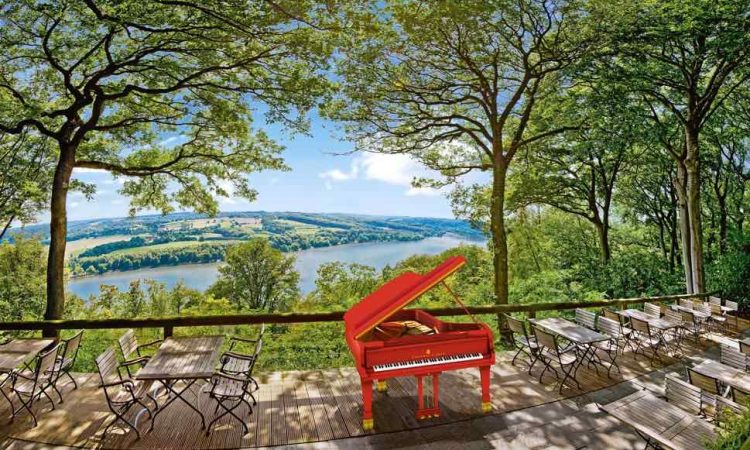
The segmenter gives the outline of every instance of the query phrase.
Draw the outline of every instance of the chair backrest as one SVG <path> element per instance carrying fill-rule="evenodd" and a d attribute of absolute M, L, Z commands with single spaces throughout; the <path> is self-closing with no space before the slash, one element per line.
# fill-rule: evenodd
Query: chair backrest
<path fill-rule="evenodd" d="M 112 381 L 115 378 L 119 378 L 119 374 L 117 370 L 118 364 L 114 348 L 108 347 L 103 353 L 96 358 L 96 364 L 102 385 Z"/>
<path fill-rule="evenodd" d="M 620 323 L 620 315 L 618 314 L 614 311 L 608 308 L 603 308 L 603 316 L 608 319 L 613 320 L 619 323 Z"/>
<path fill-rule="evenodd" d="M 742 341 L 739 342 L 740 351 L 746 355 L 750 355 L 750 345 L 747 344 Z"/>
<path fill-rule="evenodd" d="M 683 323 L 686 323 L 691 324 L 696 322 L 694 314 L 690 311 L 680 311 L 682 318 Z"/>
<path fill-rule="evenodd" d="M 747 355 L 741 352 L 734 348 L 722 344 L 721 348 L 720 359 L 721 363 L 740 369 L 744 371 L 747 367 Z"/>
<path fill-rule="evenodd" d="M 709 304 L 703 303 L 696 303 L 693 309 L 699 312 L 709 315 L 713 314 L 712 313 L 711 305 L 710 307 Z"/>
<path fill-rule="evenodd" d="M 744 406 L 750 406 L 750 393 L 743 391 L 733 387 L 731 391 L 732 393 L 732 399 L 734 402 Z"/>
<path fill-rule="evenodd" d="M 592 312 L 579 308 L 575 310 L 575 319 L 578 324 L 585 327 L 593 330 L 596 329 L 596 314 Z"/>
<path fill-rule="evenodd" d="M 521 335 L 527 338 L 527 333 L 526 328 L 523 321 L 517 319 L 505 313 L 505 317 L 509 328 L 512 333 Z"/>
<path fill-rule="evenodd" d="M 665 388 L 667 401 L 690 413 L 697 415 L 701 414 L 702 402 L 701 389 L 682 380 L 671 374 L 665 377 Z"/>
<path fill-rule="evenodd" d="M 533 328 L 537 341 L 538 345 L 542 346 L 556 353 L 557 353 L 557 342 L 555 336 L 552 334 L 547 332 L 539 327 L 535 326 Z"/>
<path fill-rule="evenodd" d="M 733 310 L 737 311 L 739 308 L 739 306 L 737 302 L 727 300 L 726 302 L 725 300 L 725 306 Z"/>
<path fill-rule="evenodd" d="M 265 333 L 266 327 L 265 323 L 262 323 L 260 327 L 258 338 L 258 339 L 262 339 Z"/>
<path fill-rule="evenodd" d="M 261 352 L 263 344 L 263 339 L 259 338 L 256 342 L 255 345 L 254 356 L 257 361 L 257 358 Z"/>
<path fill-rule="evenodd" d="M 82 337 L 84 330 L 81 330 L 69 339 L 64 341 L 65 345 L 63 352 L 63 358 L 67 358 L 74 362 L 76 360 Z"/>
<path fill-rule="evenodd" d="M 133 330 L 129 328 L 118 340 L 118 341 L 123 358 L 126 360 L 130 359 L 130 356 L 136 351 L 138 346 L 137 339 Z"/>
<path fill-rule="evenodd" d="M 693 308 L 693 303 L 691 300 L 685 299 L 680 299 L 679 301 L 679 305 L 683 307 L 685 307 L 691 309 Z"/>
<path fill-rule="evenodd" d="M 659 305 L 651 303 L 644 303 L 644 311 L 646 314 L 651 316 L 657 318 L 661 317 L 661 308 Z"/>
<path fill-rule="evenodd" d="M 723 313 L 721 306 L 713 303 L 709 303 L 706 305 L 708 305 L 710 309 L 710 313 L 713 315 L 722 315 Z"/>
<path fill-rule="evenodd" d="M 635 317 L 631 317 L 631 326 L 636 332 L 650 336 L 650 328 L 648 322 L 642 320 Z"/>
<path fill-rule="evenodd" d="M 598 322 L 598 326 L 600 331 L 614 339 L 619 339 L 621 336 L 620 324 L 616 321 L 605 317 L 599 317 Z"/>
<path fill-rule="evenodd" d="M 708 302 L 711 304 L 722 306 L 722 301 L 719 297 L 713 296 L 709 296 L 708 298 Z"/>
<path fill-rule="evenodd" d="M 688 377 L 691 384 L 711 394 L 718 395 L 720 394 L 720 388 L 718 380 L 716 379 L 699 373 L 688 367 Z"/>
<path fill-rule="evenodd" d="M 61 348 L 62 344 L 59 343 L 53 347 L 39 354 L 35 370 L 35 376 L 37 383 L 41 380 L 44 380 L 53 378 L 57 375 L 54 373 L 55 367 L 55 363 Z"/>
<path fill-rule="evenodd" d="M 670 308 L 666 310 L 665 315 L 665 319 L 671 322 L 680 324 L 683 320 L 682 314 L 678 311 L 677 311 Z"/>

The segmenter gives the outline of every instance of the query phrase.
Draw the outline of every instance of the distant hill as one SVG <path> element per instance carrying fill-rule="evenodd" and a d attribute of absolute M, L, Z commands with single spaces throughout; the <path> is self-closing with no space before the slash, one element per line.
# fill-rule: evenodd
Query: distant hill
<path fill-rule="evenodd" d="M 449 234 L 472 240 L 484 240 L 482 233 L 472 228 L 467 222 L 453 219 L 313 213 L 253 211 L 249 212 L 226 212 L 213 217 L 192 213 L 177 213 L 166 215 L 150 215 L 131 218 L 116 218 L 73 221 L 68 224 L 68 251 L 69 263 L 74 276 L 176 264 L 214 262 L 223 259 L 226 246 L 256 237 L 265 237 L 274 247 L 284 251 L 293 251 L 351 243 L 387 241 L 410 241 Z M 34 235 L 47 242 L 49 238 L 48 224 L 39 224 L 11 231 L 11 234 Z"/>

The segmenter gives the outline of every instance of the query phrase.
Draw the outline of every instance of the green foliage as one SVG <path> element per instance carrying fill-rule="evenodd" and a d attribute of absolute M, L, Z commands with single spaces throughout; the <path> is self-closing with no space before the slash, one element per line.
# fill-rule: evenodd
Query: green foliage
<path fill-rule="evenodd" d="M 741 414 L 734 413 L 730 411 L 725 411 L 722 419 L 721 426 L 718 430 L 718 436 L 712 441 L 706 443 L 704 447 L 708 450 L 747 450 L 750 445 L 747 445 L 750 440 L 750 411 L 746 411 Z"/>
<path fill-rule="evenodd" d="M 739 302 L 745 307 L 750 303 L 750 235 L 740 235 L 736 234 L 730 242 L 730 247 L 726 253 L 717 257 L 708 267 L 708 290 L 719 290 L 723 298 Z"/>
<path fill-rule="evenodd" d="M 6 242 L 0 244 L 0 321 L 29 320 L 38 320 L 42 318 L 45 308 L 45 292 L 46 278 L 45 261 L 46 253 L 43 245 L 36 240 L 22 238 L 18 237 L 13 244 Z"/>
<path fill-rule="evenodd" d="M 244 243 L 231 246 L 226 251 L 226 263 L 219 268 L 219 279 L 206 291 L 217 298 L 227 298 L 236 310 L 251 311 L 285 311 L 299 296 L 299 276 L 294 267 L 295 258 L 284 254 L 270 246 L 268 239 L 256 238 Z"/>

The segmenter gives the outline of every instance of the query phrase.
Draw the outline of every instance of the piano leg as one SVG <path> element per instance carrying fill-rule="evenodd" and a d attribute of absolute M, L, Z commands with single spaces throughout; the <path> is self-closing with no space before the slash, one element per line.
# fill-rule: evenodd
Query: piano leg
<path fill-rule="evenodd" d="M 435 373 L 430 375 L 432 377 L 433 385 L 433 401 L 431 407 L 425 407 L 423 380 L 424 376 L 418 375 L 416 376 L 417 380 L 417 386 L 418 408 L 416 413 L 417 419 L 421 420 L 440 416 L 439 399 L 439 373 Z"/>
<path fill-rule="evenodd" d="M 386 392 L 387 390 L 387 382 L 384 380 L 378 380 L 376 384 L 376 388 L 378 392 Z"/>
<path fill-rule="evenodd" d="M 373 383 L 371 380 L 362 380 L 361 382 L 363 399 L 363 431 L 369 431 L 373 430 L 374 426 L 374 421 L 372 413 L 372 409 Z"/>
<path fill-rule="evenodd" d="M 484 413 L 488 413 L 492 411 L 492 407 L 489 388 L 490 382 L 491 366 L 480 367 L 480 373 L 482 393 L 482 410 Z"/>

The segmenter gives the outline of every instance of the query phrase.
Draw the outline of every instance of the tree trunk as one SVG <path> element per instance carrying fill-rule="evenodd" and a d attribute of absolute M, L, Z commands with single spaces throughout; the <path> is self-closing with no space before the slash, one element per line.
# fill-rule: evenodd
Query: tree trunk
<path fill-rule="evenodd" d="M 728 222 L 728 214 L 726 202 L 726 196 L 718 195 L 717 197 L 719 209 L 719 246 L 720 254 L 725 254 L 727 246 Z"/>
<path fill-rule="evenodd" d="M 608 224 L 600 220 L 593 221 L 593 222 L 597 232 L 599 242 L 600 252 L 600 256 L 603 262 L 608 262 L 611 258 L 611 252 L 609 240 L 608 236 L 609 230 Z"/>
<path fill-rule="evenodd" d="M 682 256 L 686 285 L 686 293 L 694 293 L 693 277 L 690 247 L 690 230 L 687 206 L 686 180 L 687 176 L 686 168 L 683 163 L 678 161 L 677 164 L 677 176 L 674 181 L 674 185 L 677 196 L 679 231 L 682 241 Z"/>
<path fill-rule="evenodd" d="M 15 219 L 15 215 L 12 215 L 6 223 L 1 232 L 0 233 L 0 240 L 1 242 L 10 227 L 12 223 Z"/>
<path fill-rule="evenodd" d="M 54 174 L 51 197 L 50 240 L 47 269 L 47 306 L 45 316 L 45 320 L 54 320 L 63 318 L 65 297 L 65 282 L 64 278 L 66 241 L 67 237 L 67 219 L 66 202 L 70 179 L 75 161 L 75 154 L 72 148 L 60 145 L 60 158 Z M 45 330 L 45 335 L 56 335 L 55 331 Z"/>
<path fill-rule="evenodd" d="M 688 126 L 686 130 L 686 145 L 687 157 L 685 161 L 686 175 L 686 207 L 690 231 L 689 244 L 691 275 L 693 288 L 691 293 L 704 292 L 703 252 L 702 239 L 702 225 L 700 195 L 700 177 L 698 131 L 696 128 Z"/>
<path fill-rule="evenodd" d="M 495 162 L 493 169 L 493 178 L 490 211 L 490 224 L 493 247 L 493 262 L 495 278 L 494 283 L 495 303 L 499 305 L 508 304 L 508 256 L 507 239 L 504 221 L 504 202 L 506 175 L 506 166 L 503 160 Z M 498 313 L 497 320 L 501 339 L 505 342 L 511 342 L 510 334 L 507 324 L 502 315 Z"/>

